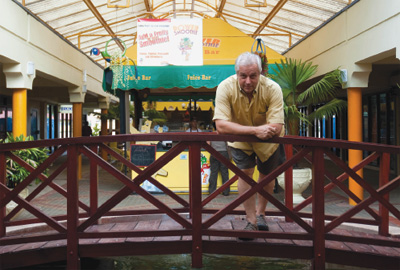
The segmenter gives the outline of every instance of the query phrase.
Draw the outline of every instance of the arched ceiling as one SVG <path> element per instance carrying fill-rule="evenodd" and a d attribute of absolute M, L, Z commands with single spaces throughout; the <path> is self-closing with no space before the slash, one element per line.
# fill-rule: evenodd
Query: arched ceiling
<path fill-rule="evenodd" d="M 308 34 L 328 21 L 334 16 L 349 5 L 359 0 L 61 0 L 13 0 L 21 5 L 60 35 L 89 56 L 91 48 L 97 47 L 103 52 L 107 42 L 113 37 L 118 37 L 123 40 L 128 48 L 136 42 L 137 18 L 209 18 L 218 17 L 240 30 L 251 37 L 262 37 L 266 45 L 281 54 Z M 114 41 L 109 43 L 108 50 L 110 51 L 119 46 Z M 96 61 L 103 65 L 101 56 L 90 56 Z"/>

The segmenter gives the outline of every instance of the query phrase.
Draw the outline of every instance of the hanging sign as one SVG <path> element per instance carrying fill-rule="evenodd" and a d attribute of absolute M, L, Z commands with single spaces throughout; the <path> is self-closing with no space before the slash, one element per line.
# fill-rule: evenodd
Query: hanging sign
<path fill-rule="evenodd" d="M 236 73 L 233 65 L 211 65 L 209 66 L 180 66 L 146 67 L 137 67 L 138 77 L 135 76 L 134 68 L 131 66 L 124 66 L 123 74 L 124 74 L 126 81 L 124 85 L 122 84 L 115 85 L 112 72 L 109 68 L 104 69 L 103 84 L 103 89 L 108 92 L 113 92 L 112 89 L 119 89 L 123 90 L 148 88 L 152 89 L 157 88 L 175 88 L 173 87 L 184 88 L 189 87 L 198 88 L 202 87 L 213 88 L 217 86 L 223 80 Z"/>
<path fill-rule="evenodd" d="M 59 111 L 61 113 L 73 114 L 72 113 L 72 109 L 73 109 L 72 107 L 74 106 L 70 105 L 61 105 Z"/>
<path fill-rule="evenodd" d="M 168 65 L 189 66 L 203 65 L 203 42 L 202 19 L 193 18 L 191 19 L 138 19 L 137 26 L 137 35 L 138 39 L 137 46 L 137 62 L 138 66 L 164 66 Z"/>

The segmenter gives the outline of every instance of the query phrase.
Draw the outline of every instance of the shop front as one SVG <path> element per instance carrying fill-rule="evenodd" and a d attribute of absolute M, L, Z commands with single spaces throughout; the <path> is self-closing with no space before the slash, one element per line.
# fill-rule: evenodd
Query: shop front
<path fill-rule="evenodd" d="M 187 131 L 191 119 L 196 118 L 199 129 L 203 132 L 213 132 L 212 118 L 214 111 L 215 90 L 221 81 L 235 73 L 234 64 L 236 59 L 241 53 L 252 50 L 255 40 L 220 19 L 203 19 L 203 65 L 187 66 L 170 65 L 158 66 L 124 66 L 120 70 L 121 75 L 118 80 L 113 79 L 113 72 L 108 68 L 104 71 L 103 90 L 113 93 L 115 89 L 132 92 L 131 98 L 135 103 L 135 107 L 140 107 L 144 111 L 139 115 L 144 115 L 150 109 L 161 112 L 165 115 L 165 121 L 148 121 L 153 119 L 142 118 L 135 127 L 138 132 L 183 132 Z M 189 176 L 188 156 L 187 152 L 183 152 L 171 162 L 153 176 L 157 180 L 175 192 L 182 193 L 188 192 Z M 202 151 L 201 165 L 202 171 L 202 184 L 204 193 L 208 190 L 209 166 L 209 152 Z M 166 153 L 165 152 L 177 142 L 143 142 L 143 144 L 156 145 L 155 160 Z M 268 60 L 268 71 L 285 57 L 266 47 L 265 54 Z M 134 62 L 138 64 L 138 51 L 137 44 L 126 50 L 126 56 Z M 146 190 L 157 192 L 152 186 L 144 183 Z M 238 190 L 235 183 L 231 188 L 232 193 Z M 221 180 L 219 175 L 217 188 L 221 185 Z"/>

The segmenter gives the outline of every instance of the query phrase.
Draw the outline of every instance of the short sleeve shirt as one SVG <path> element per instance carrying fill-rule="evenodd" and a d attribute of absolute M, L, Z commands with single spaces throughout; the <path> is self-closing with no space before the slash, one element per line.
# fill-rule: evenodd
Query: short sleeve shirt
<path fill-rule="evenodd" d="M 259 82 L 253 94 L 253 97 L 250 103 L 245 92 L 240 89 L 239 83 L 236 75 L 232 75 L 220 83 L 216 91 L 215 110 L 213 120 L 225 120 L 247 126 L 257 126 L 265 124 L 284 124 L 283 98 L 281 88 L 277 83 L 266 77 L 261 75 Z M 259 159 L 264 163 L 276 150 L 279 144 L 244 142 L 229 142 L 229 146 L 240 149 L 250 155 L 255 152 Z M 280 137 L 285 133 L 283 128 Z"/>

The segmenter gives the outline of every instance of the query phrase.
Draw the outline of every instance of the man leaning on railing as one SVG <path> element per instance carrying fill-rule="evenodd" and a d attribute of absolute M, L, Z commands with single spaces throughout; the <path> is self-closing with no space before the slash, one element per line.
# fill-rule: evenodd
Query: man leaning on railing
<path fill-rule="evenodd" d="M 275 136 L 284 136 L 284 117 L 282 92 L 279 85 L 261 74 L 262 69 L 260 56 L 249 53 L 243 53 L 237 59 L 235 65 L 236 74 L 229 77 L 219 84 L 216 92 L 215 111 L 213 119 L 216 123 L 217 131 L 222 134 L 249 135 L 254 135 L 260 139 L 267 140 Z M 265 143 L 231 142 L 228 144 L 232 149 L 232 157 L 237 166 L 248 176 L 252 178 L 256 164 L 259 172 L 259 181 L 279 165 L 283 152 L 278 144 Z M 268 201 L 263 196 L 259 196 L 257 204 L 255 194 L 243 203 L 246 212 L 247 224 L 245 230 L 255 231 L 259 230 L 268 231 L 268 226 L 265 219 L 265 212 Z M 250 187 L 243 179 L 239 178 L 238 183 L 238 190 L 240 195 L 246 192 Z M 274 186 L 274 180 L 264 187 L 267 192 L 272 193 Z M 239 238 L 243 240 L 253 240 L 248 238 Z"/>

